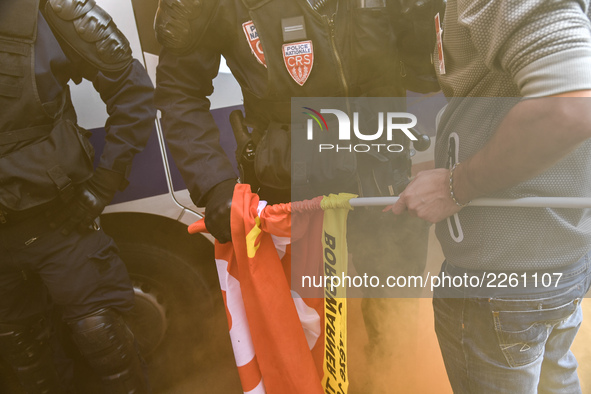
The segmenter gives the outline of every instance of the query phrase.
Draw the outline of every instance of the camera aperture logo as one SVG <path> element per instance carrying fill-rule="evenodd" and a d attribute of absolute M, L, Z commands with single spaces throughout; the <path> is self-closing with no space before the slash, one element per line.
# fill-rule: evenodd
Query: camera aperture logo
<path fill-rule="evenodd" d="M 303 114 L 310 116 L 306 126 L 308 141 L 314 141 L 314 130 L 319 128 L 321 132 L 329 132 L 328 124 L 323 114 L 331 114 L 337 117 L 338 129 L 338 143 L 334 144 L 324 143 L 318 143 L 318 152 L 328 151 L 367 152 L 371 151 L 397 153 L 405 150 L 402 144 L 392 143 L 394 133 L 402 133 L 412 141 L 417 141 L 417 137 L 409 130 L 417 125 L 417 119 L 415 115 L 405 112 L 378 112 L 377 117 L 377 132 L 365 133 L 360 130 L 360 116 L 358 112 L 353 112 L 353 122 L 351 122 L 349 115 L 343 111 L 335 109 L 321 109 L 317 111 L 309 107 L 301 107 L 306 110 Z M 356 141 L 366 141 L 366 143 L 351 143 L 353 134 Z"/>

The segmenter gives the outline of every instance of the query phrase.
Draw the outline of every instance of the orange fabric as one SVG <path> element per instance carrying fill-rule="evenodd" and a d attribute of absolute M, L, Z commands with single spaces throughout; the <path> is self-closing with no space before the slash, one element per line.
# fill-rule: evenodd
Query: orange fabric
<path fill-rule="evenodd" d="M 244 392 L 248 392 L 254 390 L 260 383 L 262 379 L 261 373 L 256 356 L 249 362 L 245 365 L 238 367 L 238 372 L 240 377 Z"/>
<path fill-rule="evenodd" d="M 222 244 L 216 242 L 215 249 L 216 262 L 229 318 L 230 335 L 244 391 L 253 393 L 284 394 L 321 394 L 322 358 L 324 346 L 322 327 L 323 306 L 322 299 L 293 299 L 290 287 L 291 257 L 291 204 L 280 204 L 261 208 L 257 195 L 250 192 L 250 186 L 238 184 L 235 189 L 231 212 L 232 243 Z M 204 227 L 202 219 L 189 227 L 189 232 L 204 232 Z M 318 325 L 317 330 L 309 328 Z"/>
<path fill-rule="evenodd" d="M 324 197 L 320 196 L 312 200 L 292 203 L 292 223 L 292 249 L 299 255 L 294 256 L 296 263 L 290 267 L 293 279 L 311 275 L 323 275 L 323 252 L 322 241 L 324 212 L 320 209 L 320 203 Z M 317 368 L 318 376 L 322 377 L 324 372 L 323 367 L 325 350 L 324 337 L 325 333 L 324 296 L 324 288 L 302 289 L 300 281 L 296 280 L 291 285 L 292 290 L 304 297 L 306 304 L 315 309 L 321 318 L 321 336 L 319 341 L 311 350 Z"/>

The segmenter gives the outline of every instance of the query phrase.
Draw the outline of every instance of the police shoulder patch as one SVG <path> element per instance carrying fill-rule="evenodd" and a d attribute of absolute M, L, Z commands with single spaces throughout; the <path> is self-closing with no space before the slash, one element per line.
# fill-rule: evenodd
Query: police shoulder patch
<path fill-rule="evenodd" d="M 48 0 L 43 11 L 45 17 L 54 32 L 87 61 L 100 70 L 109 71 L 116 71 L 124 68 L 132 61 L 131 50 L 128 40 L 119 30 L 108 13 L 98 6 L 94 0 Z"/>
<path fill-rule="evenodd" d="M 259 63 L 266 67 L 267 67 L 263 50 L 262 45 L 255 26 L 253 21 L 248 21 L 244 23 L 243 22 L 242 27 L 244 32 L 251 51 Z"/>

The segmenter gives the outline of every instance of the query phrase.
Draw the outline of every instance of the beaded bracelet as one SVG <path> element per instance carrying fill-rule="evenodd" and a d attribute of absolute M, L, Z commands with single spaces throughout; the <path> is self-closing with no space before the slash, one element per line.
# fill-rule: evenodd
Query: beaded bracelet
<path fill-rule="evenodd" d="M 469 201 L 463 204 L 458 201 L 455 196 L 453 186 L 453 177 L 455 169 L 459 166 L 460 162 L 454 164 L 450 171 L 449 180 L 449 186 L 450 194 L 451 198 L 453 201 L 457 206 L 462 208 L 468 205 L 472 201 Z"/>

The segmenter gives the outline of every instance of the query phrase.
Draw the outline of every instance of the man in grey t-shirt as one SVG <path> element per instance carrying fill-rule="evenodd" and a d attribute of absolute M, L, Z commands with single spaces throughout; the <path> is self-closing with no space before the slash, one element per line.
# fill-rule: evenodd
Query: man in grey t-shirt
<path fill-rule="evenodd" d="M 569 349 L 582 320 L 580 301 L 590 285 L 591 209 L 509 208 L 470 207 L 469 201 L 483 196 L 509 199 L 542 196 L 591 197 L 591 31 L 588 0 L 530 0 L 526 1 L 478 0 L 448 0 L 441 38 L 435 57 L 440 84 L 449 102 L 439 121 L 436 151 L 436 169 L 420 173 L 402 194 L 392 209 L 396 214 L 405 211 L 437 224 L 437 234 L 446 258 L 441 275 L 479 278 L 460 288 L 452 285 L 436 289 L 434 302 L 435 326 L 447 371 L 454 392 L 580 392 L 575 359 Z"/>

